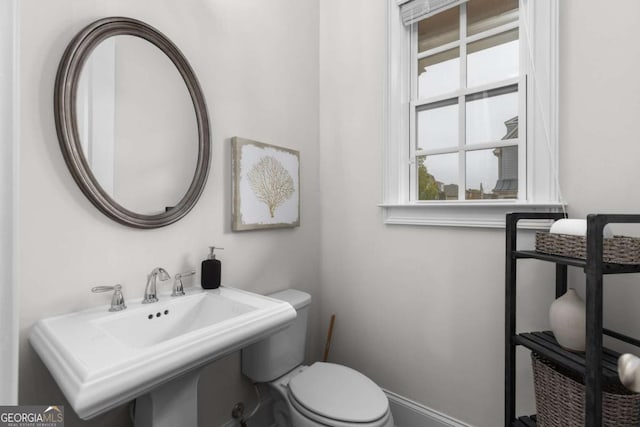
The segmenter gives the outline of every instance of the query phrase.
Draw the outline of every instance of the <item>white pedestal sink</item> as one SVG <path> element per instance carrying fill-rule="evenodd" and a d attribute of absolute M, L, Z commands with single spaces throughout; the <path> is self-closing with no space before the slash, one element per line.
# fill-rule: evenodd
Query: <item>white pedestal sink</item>
<path fill-rule="evenodd" d="M 197 427 L 197 385 L 200 369 L 207 364 L 284 328 L 295 318 L 296 312 L 288 303 L 230 287 L 222 287 L 215 290 L 191 290 L 186 296 L 176 297 L 166 296 L 156 303 L 127 302 L 128 309 L 113 313 L 105 306 L 40 320 L 31 331 L 30 342 L 50 371 L 71 405 L 80 418 L 88 419 L 137 398 L 135 422 L 136 427 Z"/>
<path fill-rule="evenodd" d="M 134 427 L 174 427 L 178 426 L 193 427 L 198 427 L 197 410 L 197 386 L 201 370 L 197 369 L 163 385 L 157 387 L 150 392 L 136 399 Z"/>

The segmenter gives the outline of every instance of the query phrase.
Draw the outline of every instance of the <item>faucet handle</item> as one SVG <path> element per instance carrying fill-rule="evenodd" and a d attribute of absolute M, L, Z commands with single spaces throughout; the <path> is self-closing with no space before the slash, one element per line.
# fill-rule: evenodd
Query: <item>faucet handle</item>
<path fill-rule="evenodd" d="M 109 309 L 110 312 L 120 311 L 126 309 L 123 293 L 122 295 L 122 286 L 119 284 L 112 286 L 97 286 L 92 288 L 91 291 L 94 293 L 99 293 L 111 291 L 114 291 L 111 302 L 111 306 Z"/>
<path fill-rule="evenodd" d="M 184 289 L 183 286 L 181 279 L 185 277 L 188 277 L 196 274 L 196 270 L 192 270 L 194 271 L 191 271 L 180 273 L 175 274 L 174 279 L 174 283 L 173 290 L 171 295 L 174 296 L 181 296 L 185 295 Z"/>

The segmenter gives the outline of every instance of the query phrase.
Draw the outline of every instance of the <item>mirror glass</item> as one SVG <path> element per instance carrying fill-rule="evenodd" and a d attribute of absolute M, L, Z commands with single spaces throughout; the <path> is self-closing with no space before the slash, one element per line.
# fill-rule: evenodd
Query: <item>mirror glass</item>
<path fill-rule="evenodd" d="M 164 52 L 147 40 L 131 35 L 117 35 L 106 39 L 97 44 L 82 66 L 76 94 L 76 112 L 79 141 L 87 164 L 101 187 L 114 201 L 129 211 L 145 215 L 156 215 L 170 210 L 177 205 L 188 190 L 194 177 L 198 159 L 198 124 L 191 96 L 178 69 Z"/>
<path fill-rule="evenodd" d="M 178 47 L 156 29 L 141 21 L 124 17 L 107 17 L 90 23 L 73 38 L 63 54 L 56 76 L 54 92 L 54 111 L 57 135 L 65 162 L 78 187 L 97 209 L 110 218 L 126 226 L 148 229 L 167 226 L 183 218 L 196 204 L 204 189 L 210 167 L 211 147 L 209 119 L 204 95 L 194 71 Z"/>

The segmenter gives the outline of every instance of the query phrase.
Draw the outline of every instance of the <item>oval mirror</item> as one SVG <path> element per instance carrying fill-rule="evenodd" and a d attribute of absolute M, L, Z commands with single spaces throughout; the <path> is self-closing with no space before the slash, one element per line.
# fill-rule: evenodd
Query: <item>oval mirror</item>
<path fill-rule="evenodd" d="M 111 218 L 125 225 L 141 228 L 157 228 L 173 223 L 188 213 L 199 199 L 205 184 L 210 164 L 210 131 L 204 96 L 193 71 L 177 47 L 162 34 L 145 23 L 130 18 L 112 17 L 94 22 L 81 31 L 69 45 L 61 61 L 56 80 L 54 105 L 57 133 L 65 161 L 74 179 L 82 191 L 99 210 Z"/>

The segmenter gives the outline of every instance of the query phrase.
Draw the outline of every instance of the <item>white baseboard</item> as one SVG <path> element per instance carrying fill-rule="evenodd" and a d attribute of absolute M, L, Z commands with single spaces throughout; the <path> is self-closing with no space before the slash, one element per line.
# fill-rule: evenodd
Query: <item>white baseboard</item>
<path fill-rule="evenodd" d="M 390 391 L 384 390 L 389 400 L 391 410 L 396 427 L 472 427 L 472 426 L 406 398 Z"/>

